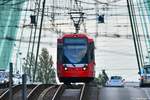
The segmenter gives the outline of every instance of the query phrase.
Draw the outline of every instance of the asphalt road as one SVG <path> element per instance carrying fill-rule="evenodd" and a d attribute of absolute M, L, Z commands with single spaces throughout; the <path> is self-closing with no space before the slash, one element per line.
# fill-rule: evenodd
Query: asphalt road
<path fill-rule="evenodd" d="M 146 88 L 134 87 L 126 87 L 122 88 L 118 87 L 104 87 L 100 89 L 99 96 L 99 100 L 150 100 L 150 88 Z"/>

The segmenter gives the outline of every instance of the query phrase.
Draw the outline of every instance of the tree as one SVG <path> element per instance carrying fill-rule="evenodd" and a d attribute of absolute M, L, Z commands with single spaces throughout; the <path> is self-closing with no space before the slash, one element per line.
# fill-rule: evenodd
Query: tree
<path fill-rule="evenodd" d="M 103 69 L 102 74 L 99 74 L 97 78 L 94 79 L 95 83 L 98 85 L 105 86 L 106 82 L 108 81 L 108 77 L 104 70 Z"/>
<path fill-rule="evenodd" d="M 94 79 L 95 83 L 98 85 L 104 86 L 105 84 L 104 80 L 105 82 L 105 80 L 102 75 L 103 74 L 99 74 L 97 78 Z"/>
<path fill-rule="evenodd" d="M 31 82 L 33 78 L 34 65 L 35 63 L 35 58 L 34 54 L 30 52 L 30 53 L 27 54 L 27 58 L 24 58 L 25 61 L 22 66 L 24 71 L 24 73 L 26 73 L 29 77 Z M 31 56 L 32 54 L 32 58 Z"/>
<path fill-rule="evenodd" d="M 36 77 L 37 81 L 41 82 L 45 84 L 52 83 L 56 83 L 56 78 L 55 80 L 56 76 L 55 78 L 56 74 L 55 76 L 55 70 L 53 66 L 53 62 L 51 54 L 50 56 L 48 50 L 45 48 L 43 48 L 41 54 L 39 56 L 39 60 L 37 68 L 37 79 Z"/>

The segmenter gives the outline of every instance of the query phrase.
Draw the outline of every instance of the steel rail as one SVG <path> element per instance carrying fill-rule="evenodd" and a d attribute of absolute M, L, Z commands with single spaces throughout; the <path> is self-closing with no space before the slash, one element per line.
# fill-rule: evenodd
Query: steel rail
<path fill-rule="evenodd" d="M 38 99 L 39 100 L 44 100 L 44 98 L 48 92 L 57 86 L 59 85 L 53 85 L 55 86 L 51 86 L 43 91 L 40 95 Z"/>
<path fill-rule="evenodd" d="M 0 97 L 0 100 L 8 100 L 9 96 L 9 88 L 7 91 L 3 93 Z M 18 92 L 21 88 L 21 85 L 17 85 L 13 87 L 13 92 L 12 90 L 13 93 L 11 94 L 14 94 Z"/>
<path fill-rule="evenodd" d="M 79 100 L 86 100 L 83 98 L 87 98 L 84 96 L 86 96 L 86 92 L 87 88 L 86 84 L 83 84 L 80 94 L 80 96 Z"/>
<path fill-rule="evenodd" d="M 65 85 L 63 84 L 61 84 L 56 91 L 52 99 L 53 100 L 58 100 L 61 95 L 63 92 L 65 88 Z"/>
<path fill-rule="evenodd" d="M 27 97 L 28 100 L 37 100 L 40 94 L 47 88 L 53 85 L 51 84 L 41 84 L 39 85 L 32 90 Z"/>

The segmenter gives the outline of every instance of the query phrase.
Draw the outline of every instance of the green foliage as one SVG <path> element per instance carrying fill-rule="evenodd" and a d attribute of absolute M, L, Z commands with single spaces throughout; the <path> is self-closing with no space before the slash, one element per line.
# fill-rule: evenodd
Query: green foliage
<path fill-rule="evenodd" d="M 29 76 L 30 80 L 34 79 L 33 78 L 33 74 L 35 61 L 35 57 L 33 53 L 28 53 L 27 56 L 27 58 L 23 59 L 26 61 L 22 64 L 24 65 L 22 66 L 25 73 Z M 31 58 L 31 56 L 32 56 L 32 57 Z"/>
<path fill-rule="evenodd" d="M 94 80 L 97 85 L 103 85 L 104 83 L 104 79 L 100 73 L 99 76 L 96 78 Z"/>
<path fill-rule="evenodd" d="M 50 56 L 48 50 L 45 48 L 43 48 L 41 53 L 39 57 L 39 61 L 37 69 L 37 81 L 41 82 L 45 84 L 52 83 L 56 83 L 55 74 L 55 69 L 53 67 L 53 63 L 52 56 Z"/>
<path fill-rule="evenodd" d="M 96 78 L 94 80 L 97 85 L 105 86 L 105 84 L 107 81 L 106 76 L 103 74 L 98 74 L 100 75 Z"/>
<path fill-rule="evenodd" d="M 41 54 L 39 56 L 39 60 L 37 66 L 36 78 L 36 82 L 41 82 L 45 84 L 52 83 L 56 83 L 56 79 L 55 79 L 56 77 L 55 70 L 53 66 L 53 63 L 52 56 L 50 56 L 48 50 L 45 48 L 43 48 Z M 33 80 L 33 74 L 35 66 L 34 67 L 35 63 L 35 57 L 33 53 L 31 58 L 31 54 L 30 52 L 27 56 L 27 59 L 26 57 L 25 61 L 23 65 L 23 68 L 24 72 L 28 75 L 31 81 Z"/>

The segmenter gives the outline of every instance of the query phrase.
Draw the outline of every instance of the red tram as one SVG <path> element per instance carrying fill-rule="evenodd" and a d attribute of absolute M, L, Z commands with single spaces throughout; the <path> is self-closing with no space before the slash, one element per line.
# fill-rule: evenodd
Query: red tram
<path fill-rule="evenodd" d="M 88 82 L 94 79 L 95 75 L 95 71 L 94 69 L 95 63 L 94 48 L 94 40 L 85 34 L 64 34 L 61 38 L 57 39 L 57 71 L 58 77 L 61 83 L 62 82 L 66 83 L 75 82 Z"/>

